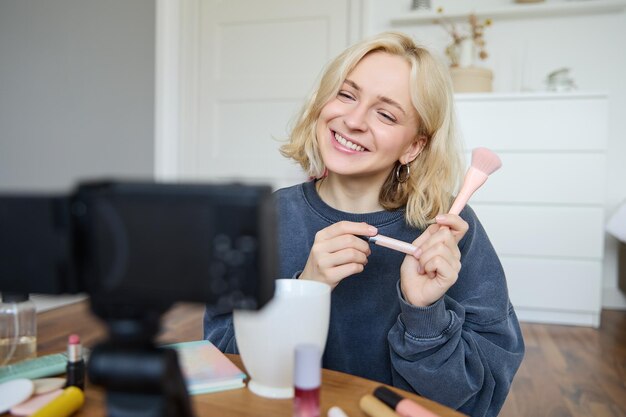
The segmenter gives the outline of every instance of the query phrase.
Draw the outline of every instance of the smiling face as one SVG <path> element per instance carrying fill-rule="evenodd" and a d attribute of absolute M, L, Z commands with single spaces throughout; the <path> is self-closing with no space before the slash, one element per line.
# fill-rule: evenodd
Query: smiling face
<path fill-rule="evenodd" d="M 322 109 L 316 125 L 316 135 L 322 159 L 330 173 L 368 180 L 381 185 L 398 160 L 405 165 L 415 159 L 425 144 L 425 138 L 418 138 L 418 117 L 411 101 L 409 81 L 410 65 L 404 58 L 383 52 L 374 52 L 365 56 L 348 75 L 340 87 L 336 97 L 332 98 Z"/>

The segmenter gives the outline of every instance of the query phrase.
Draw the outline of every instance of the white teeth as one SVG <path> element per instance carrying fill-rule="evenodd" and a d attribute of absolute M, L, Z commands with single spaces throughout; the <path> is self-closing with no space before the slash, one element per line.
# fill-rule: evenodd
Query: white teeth
<path fill-rule="evenodd" d="M 344 146 L 353 150 L 360 151 L 358 152 L 362 152 L 366 149 L 361 146 L 353 143 L 347 140 L 337 133 L 335 132 L 334 136 L 337 141 L 338 142 Z"/>

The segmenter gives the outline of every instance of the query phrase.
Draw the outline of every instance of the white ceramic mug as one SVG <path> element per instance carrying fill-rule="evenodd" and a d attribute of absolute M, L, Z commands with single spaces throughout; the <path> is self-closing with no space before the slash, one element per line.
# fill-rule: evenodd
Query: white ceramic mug
<path fill-rule="evenodd" d="M 294 396 L 293 379 L 293 367 L 295 347 L 300 344 L 316 344 L 323 353 L 328 333 L 330 313 L 330 287 L 325 284 L 313 281 L 293 279 L 277 279 L 274 298 L 259 311 L 235 310 L 233 314 L 235 335 L 242 361 L 250 378 L 248 388 L 257 395 L 273 398 L 290 398 Z"/>

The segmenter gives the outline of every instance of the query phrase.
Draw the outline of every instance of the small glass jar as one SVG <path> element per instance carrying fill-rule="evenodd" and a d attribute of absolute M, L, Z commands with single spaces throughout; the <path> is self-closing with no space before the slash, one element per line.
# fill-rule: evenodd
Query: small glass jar
<path fill-rule="evenodd" d="M 431 1 L 429 0 L 413 0 L 412 3 L 411 8 L 414 10 L 430 10 L 431 6 Z"/>
<path fill-rule="evenodd" d="M 29 298 L 28 294 L 3 293 L 0 305 L 0 365 L 5 365 L 37 357 L 37 338 L 36 309 L 35 305 Z"/>

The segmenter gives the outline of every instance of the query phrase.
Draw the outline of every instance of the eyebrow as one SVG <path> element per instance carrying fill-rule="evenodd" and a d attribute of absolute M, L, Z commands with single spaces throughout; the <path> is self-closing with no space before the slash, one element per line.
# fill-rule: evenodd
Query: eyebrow
<path fill-rule="evenodd" d="M 391 105 L 399 109 L 402 113 L 406 115 L 405 111 L 399 103 L 392 99 L 385 96 L 378 96 L 378 99 L 383 102 Z M 360 92 L 362 91 L 359 85 L 354 82 L 354 81 L 347 79 L 343 82 L 353 87 L 356 90 Z"/>

